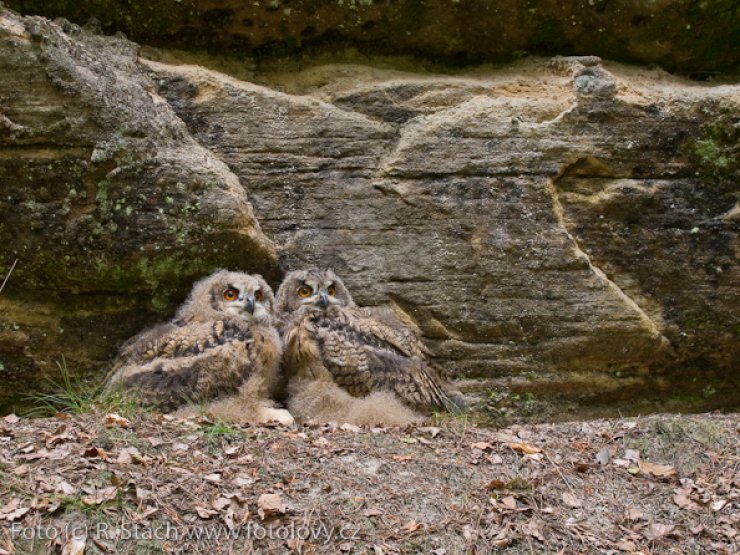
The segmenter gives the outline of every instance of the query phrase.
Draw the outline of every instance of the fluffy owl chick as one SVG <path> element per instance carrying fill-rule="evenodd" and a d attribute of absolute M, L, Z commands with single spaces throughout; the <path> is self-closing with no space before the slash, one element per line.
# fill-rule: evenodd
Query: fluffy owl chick
<path fill-rule="evenodd" d="M 430 364 L 427 350 L 414 329 L 404 323 L 389 310 L 357 307 L 345 285 L 333 271 L 312 269 L 290 273 L 280 286 L 276 298 L 278 325 L 284 340 L 284 368 L 288 381 L 289 409 L 296 418 L 369 424 L 399 425 L 420 419 L 419 411 L 426 412 L 436 409 L 457 410 L 461 407 L 450 396 L 455 395 Z"/>
<path fill-rule="evenodd" d="M 272 419 L 290 426 L 294 421 L 288 411 L 275 408 L 270 400 L 279 379 L 279 366 L 282 349 L 279 335 L 273 324 L 274 293 L 261 276 L 220 270 L 195 284 L 186 302 L 181 306 L 173 320 L 135 336 L 122 347 L 113 365 L 106 387 L 134 391 L 144 403 L 166 410 L 180 409 L 182 415 L 197 412 L 195 407 L 181 407 L 192 402 L 206 404 L 202 408 L 219 418 L 233 422 L 264 422 Z"/>

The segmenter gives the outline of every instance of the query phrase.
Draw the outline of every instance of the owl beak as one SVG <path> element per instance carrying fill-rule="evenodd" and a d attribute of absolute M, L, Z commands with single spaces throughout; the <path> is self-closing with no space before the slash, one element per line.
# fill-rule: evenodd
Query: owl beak
<path fill-rule="evenodd" d="M 255 299 L 254 295 L 248 295 L 247 299 L 246 300 L 245 310 L 250 314 L 254 314 L 255 304 Z"/>
<path fill-rule="evenodd" d="M 325 310 L 328 306 L 328 300 L 327 295 L 325 292 L 321 292 L 320 294 L 319 292 L 319 298 L 316 302 L 316 306 L 320 307 L 320 308 Z"/>

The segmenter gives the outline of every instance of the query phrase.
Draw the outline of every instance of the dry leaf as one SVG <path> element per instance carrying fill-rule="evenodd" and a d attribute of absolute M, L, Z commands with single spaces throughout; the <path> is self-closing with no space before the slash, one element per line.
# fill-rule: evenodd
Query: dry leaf
<path fill-rule="evenodd" d="M 195 508 L 196 512 L 201 519 L 208 519 L 212 516 L 218 513 L 217 512 L 217 511 L 200 506 L 196 506 Z"/>
<path fill-rule="evenodd" d="M 675 525 L 670 525 L 658 523 L 654 523 L 656 522 L 650 524 L 648 528 L 644 533 L 645 538 L 650 541 L 654 541 L 660 538 L 668 535 L 675 529 Z"/>
<path fill-rule="evenodd" d="M 21 508 L 19 499 L 14 499 L 2 507 L 0 507 L 0 520 L 11 522 L 20 518 L 27 513 L 31 509 L 27 508 Z"/>
<path fill-rule="evenodd" d="M 691 500 L 688 494 L 690 490 L 678 489 L 673 491 L 677 492 L 673 496 L 673 500 L 676 505 L 681 508 L 685 508 L 693 510 L 699 509 L 699 506 L 695 502 Z"/>
<path fill-rule="evenodd" d="M 99 505 L 107 501 L 110 501 L 116 498 L 118 490 L 117 486 L 110 486 L 110 487 L 94 490 L 91 495 L 86 496 L 82 498 L 82 502 L 86 505 L 90 506 Z"/>
<path fill-rule="evenodd" d="M 394 461 L 401 462 L 407 462 L 413 460 L 413 456 L 411 455 L 393 455 L 392 458 Z"/>
<path fill-rule="evenodd" d="M 149 506 L 144 509 L 143 512 L 137 512 L 135 519 L 140 522 L 144 520 L 150 516 L 158 512 L 158 508 L 153 506 Z"/>
<path fill-rule="evenodd" d="M 7 415 L 2 419 L 7 423 L 11 424 L 15 424 L 21 421 L 19 417 L 13 413 Z"/>
<path fill-rule="evenodd" d="M 137 486 L 135 489 L 136 500 L 140 502 L 150 498 L 150 492 L 147 490 L 143 488 Z"/>
<path fill-rule="evenodd" d="M 70 496 L 74 495 L 78 491 L 68 482 L 63 480 L 57 484 L 55 490 L 64 494 L 65 495 Z"/>
<path fill-rule="evenodd" d="M 49 434 L 44 431 L 45 440 L 45 444 L 47 448 L 53 447 L 53 446 L 68 440 L 74 439 L 67 424 L 63 424 L 55 430 L 53 434 Z"/>
<path fill-rule="evenodd" d="M 509 447 L 515 451 L 522 454 L 531 455 L 537 454 L 541 452 L 541 449 L 532 445 L 524 443 L 510 443 Z"/>
<path fill-rule="evenodd" d="M 625 511 L 625 519 L 629 521 L 636 521 L 640 520 L 644 518 L 644 513 L 640 509 L 634 508 L 630 508 Z"/>
<path fill-rule="evenodd" d="M 474 534 L 472 526 L 468 524 L 467 524 L 462 527 L 463 536 L 467 543 L 469 544 L 473 542 L 475 538 L 475 534 Z"/>
<path fill-rule="evenodd" d="M 212 473 L 204 476 L 203 477 L 204 480 L 207 481 L 214 483 L 217 483 L 221 481 L 221 474 L 217 473 Z"/>
<path fill-rule="evenodd" d="M 627 540 L 622 540 L 615 545 L 620 551 L 624 551 L 629 553 L 633 553 L 636 551 L 637 547 L 635 543 L 631 541 Z"/>
<path fill-rule="evenodd" d="M 212 504 L 213 508 L 218 511 L 221 511 L 227 507 L 231 505 L 231 501 L 229 498 L 225 497 L 219 497 L 219 498 L 215 500 Z"/>
<path fill-rule="evenodd" d="M 543 524 L 542 521 L 531 519 L 523 524 L 520 529 L 527 534 L 537 539 L 543 543 L 545 543 L 545 539 L 542 533 L 542 528 Z"/>
<path fill-rule="evenodd" d="M 316 447 L 323 448 L 329 446 L 329 441 L 323 436 L 313 441 L 312 445 Z"/>
<path fill-rule="evenodd" d="M 410 533 L 417 531 L 422 528 L 421 524 L 417 523 L 416 521 L 412 520 L 403 525 L 402 528 L 403 529 Z"/>
<path fill-rule="evenodd" d="M 581 507 L 582 503 L 580 499 L 574 494 L 569 492 L 562 493 L 562 499 L 565 504 L 570 507 L 575 508 Z"/>
<path fill-rule="evenodd" d="M 27 475 L 30 469 L 29 465 L 23 464 L 20 465 L 13 469 L 12 473 L 17 476 L 22 476 Z"/>
<path fill-rule="evenodd" d="M 99 458 L 102 460 L 108 460 L 108 456 L 105 450 L 101 448 L 97 447 L 89 447 L 84 451 L 83 456 L 87 458 Z"/>
<path fill-rule="evenodd" d="M 285 513 L 285 509 L 282 498 L 282 494 L 262 494 L 258 500 L 257 504 L 258 508 L 258 513 L 262 520 L 272 515 Z"/>
<path fill-rule="evenodd" d="M 124 428 L 131 428 L 131 421 L 117 414 L 113 413 L 110 413 L 105 416 L 104 422 L 106 427 L 112 427 L 116 426 Z"/>
<path fill-rule="evenodd" d="M 471 444 L 471 448 L 476 449 L 483 451 L 487 450 L 492 449 L 492 445 L 490 443 L 484 442 L 479 442 Z"/>
<path fill-rule="evenodd" d="M 513 496 L 509 495 L 501 499 L 501 502 L 504 507 L 511 510 L 516 510 L 517 508 L 517 504 L 515 499 Z"/>
<path fill-rule="evenodd" d="M 62 555 L 84 555 L 86 544 L 86 536 L 73 536 L 68 539 L 62 550 Z"/>
<path fill-rule="evenodd" d="M 145 464 L 151 460 L 151 458 L 141 454 L 138 448 L 132 446 L 121 449 L 117 461 L 120 464 L 126 464 L 130 463 L 141 464 Z"/>
<path fill-rule="evenodd" d="M 605 446 L 597 453 L 595 457 L 597 461 L 600 465 L 607 465 L 611 458 L 611 451 L 609 446 Z"/>
<path fill-rule="evenodd" d="M 287 540 L 287 544 L 288 548 L 292 551 L 300 551 L 303 546 L 305 542 L 305 540 L 297 538 L 292 538 Z"/>
<path fill-rule="evenodd" d="M 364 516 L 370 518 L 368 517 L 379 516 L 383 514 L 384 514 L 383 511 L 377 508 L 368 508 L 363 512 Z"/>
<path fill-rule="evenodd" d="M 222 516 L 223 521 L 229 530 L 234 531 L 235 527 L 234 519 L 235 515 L 234 509 L 230 506 Z"/>
<path fill-rule="evenodd" d="M 239 487 L 251 487 L 254 483 L 254 479 L 245 474 L 240 474 L 236 476 L 230 481 L 236 486 Z"/>
<path fill-rule="evenodd" d="M 640 471 L 646 474 L 651 475 L 657 478 L 664 478 L 676 475 L 676 471 L 674 467 L 667 465 L 654 464 L 646 461 L 638 460 L 638 464 Z"/>

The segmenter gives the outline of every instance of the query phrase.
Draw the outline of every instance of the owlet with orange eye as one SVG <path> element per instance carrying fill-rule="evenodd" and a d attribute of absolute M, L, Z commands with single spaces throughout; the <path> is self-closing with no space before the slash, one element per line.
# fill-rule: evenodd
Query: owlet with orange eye
<path fill-rule="evenodd" d="M 261 276 L 221 270 L 195 284 L 187 300 L 171 321 L 141 333 L 124 344 L 113 364 L 107 386 L 133 392 L 143 404 L 153 405 L 163 410 L 174 410 L 191 403 L 209 402 L 208 408 L 218 417 L 229 421 L 256 422 L 275 420 L 290 425 L 293 420 L 287 411 L 275 408 L 271 399 L 278 385 L 282 343 L 273 322 L 274 298 L 272 290 Z"/>
<path fill-rule="evenodd" d="M 310 269 L 289 273 L 276 294 L 278 326 L 284 341 L 283 369 L 288 379 L 289 411 L 302 420 L 342 421 L 360 424 L 401 425 L 418 420 L 422 413 L 442 409 L 458 411 L 464 404 L 462 395 L 443 379 L 414 325 L 388 307 L 358 307 L 341 279 L 331 270 Z"/>

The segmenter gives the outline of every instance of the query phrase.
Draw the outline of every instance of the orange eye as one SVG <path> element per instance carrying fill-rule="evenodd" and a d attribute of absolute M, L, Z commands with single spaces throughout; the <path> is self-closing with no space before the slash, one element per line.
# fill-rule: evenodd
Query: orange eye
<path fill-rule="evenodd" d="M 230 288 L 225 291 L 223 295 L 224 299 L 228 301 L 235 301 L 238 297 L 238 291 L 234 289 Z"/>
<path fill-rule="evenodd" d="M 327 289 L 328 294 L 331 296 L 335 296 L 336 294 L 336 288 L 332 283 Z"/>
<path fill-rule="evenodd" d="M 257 290 L 254 295 L 256 301 L 260 302 L 262 301 L 264 296 L 262 291 L 261 290 Z"/>
<path fill-rule="evenodd" d="M 297 291 L 299 296 L 305 298 L 310 297 L 313 291 L 312 288 L 306 285 L 302 285 Z"/>

